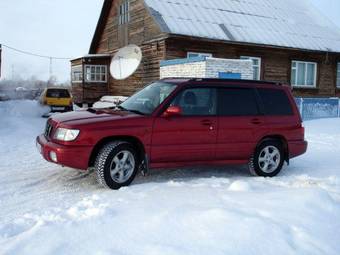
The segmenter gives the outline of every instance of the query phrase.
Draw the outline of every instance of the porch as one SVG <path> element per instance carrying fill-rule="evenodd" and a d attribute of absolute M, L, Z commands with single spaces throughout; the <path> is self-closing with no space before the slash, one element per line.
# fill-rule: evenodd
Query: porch
<path fill-rule="evenodd" d="M 71 60 L 71 77 L 72 93 L 74 100 L 75 104 L 80 105 L 85 105 L 83 104 L 91 105 L 95 102 L 99 100 L 103 96 L 108 95 L 109 87 L 109 67 L 111 58 L 111 54 L 90 54 L 82 57 Z"/>

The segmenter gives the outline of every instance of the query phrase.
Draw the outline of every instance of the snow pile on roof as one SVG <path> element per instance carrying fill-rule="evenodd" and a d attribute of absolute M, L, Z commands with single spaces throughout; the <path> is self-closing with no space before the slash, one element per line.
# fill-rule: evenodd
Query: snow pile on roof
<path fill-rule="evenodd" d="M 340 52 L 340 30 L 312 7 L 310 2 L 306 0 L 213 0 L 206 1 L 204 0 L 145 0 L 146 4 L 164 32 L 174 34 L 185 35 L 236 42 L 242 42 L 311 50 Z"/>

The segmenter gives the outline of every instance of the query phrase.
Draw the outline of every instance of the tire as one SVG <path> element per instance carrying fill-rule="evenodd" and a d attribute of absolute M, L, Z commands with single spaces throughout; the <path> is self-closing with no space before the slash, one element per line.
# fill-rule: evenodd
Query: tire
<path fill-rule="evenodd" d="M 122 187 L 129 186 L 134 179 L 137 173 L 139 165 L 139 161 L 135 150 L 133 146 L 129 143 L 122 141 L 115 141 L 117 142 L 112 142 L 105 145 L 98 154 L 95 163 L 95 168 L 97 180 L 99 184 L 103 186 L 114 190 L 118 190 Z"/>
<path fill-rule="evenodd" d="M 263 142 L 257 147 L 255 152 L 249 162 L 249 169 L 251 174 L 256 176 L 269 177 L 273 177 L 278 175 L 282 169 L 284 162 L 284 153 L 282 145 L 279 141 L 275 140 L 268 140 Z"/>

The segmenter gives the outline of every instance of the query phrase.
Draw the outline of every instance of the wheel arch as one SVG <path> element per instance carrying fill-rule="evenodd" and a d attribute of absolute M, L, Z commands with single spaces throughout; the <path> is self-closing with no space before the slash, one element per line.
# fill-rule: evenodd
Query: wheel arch
<path fill-rule="evenodd" d="M 287 139 L 284 136 L 276 134 L 270 134 L 272 135 L 267 135 L 260 139 L 256 145 L 256 147 L 254 151 L 264 142 L 273 140 L 278 141 L 280 142 L 284 151 L 284 158 L 287 163 L 289 163 L 289 148 Z"/>
<path fill-rule="evenodd" d="M 103 147 L 105 144 L 116 141 L 123 141 L 132 144 L 136 151 L 138 155 L 138 159 L 141 160 L 145 157 L 146 152 L 145 147 L 141 140 L 136 137 L 132 136 L 113 136 L 109 137 L 106 137 L 97 142 L 97 143 L 92 150 L 89 160 L 88 165 L 89 167 L 93 167 L 97 156 L 99 152 Z"/>

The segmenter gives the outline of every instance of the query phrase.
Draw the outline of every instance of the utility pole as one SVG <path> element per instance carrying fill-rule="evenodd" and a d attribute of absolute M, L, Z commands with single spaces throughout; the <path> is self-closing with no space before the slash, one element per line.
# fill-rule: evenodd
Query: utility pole
<path fill-rule="evenodd" d="M 12 80 L 14 80 L 15 72 L 15 68 L 13 64 L 11 66 L 11 72 Z"/>
<path fill-rule="evenodd" d="M 51 80 L 53 73 L 53 60 L 51 56 L 50 58 L 49 73 L 49 77 Z"/>

